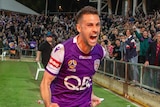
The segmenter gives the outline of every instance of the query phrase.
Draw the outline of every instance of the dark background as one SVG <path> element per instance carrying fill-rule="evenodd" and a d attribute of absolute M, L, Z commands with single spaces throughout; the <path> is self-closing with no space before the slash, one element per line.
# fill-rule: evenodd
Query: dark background
<path fill-rule="evenodd" d="M 89 0 L 48 0 L 48 12 L 57 12 L 61 11 L 66 12 L 76 12 L 81 8 L 86 5 L 91 5 L 96 7 L 98 5 L 95 3 L 90 3 Z M 38 12 L 39 13 L 44 13 L 45 9 L 45 0 L 15 0 L 25 5 Z M 158 0 L 146 0 L 147 2 L 147 11 L 148 13 L 152 13 L 154 9 L 155 10 L 160 10 L 160 1 Z M 112 2 L 112 6 L 113 12 L 116 5 L 116 1 L 118 0 L 111 0 Z M 121 14 L 121 7 L 119 7 L 119 9 L 118 13 Z M 63 7 L 61 8 L 63 9 L 59 9 L 59 6 Z M 122 2 L 122 0 L 120 0 L 120 5 Z M 107 7 L 106 10 L 107 12 Z"/>

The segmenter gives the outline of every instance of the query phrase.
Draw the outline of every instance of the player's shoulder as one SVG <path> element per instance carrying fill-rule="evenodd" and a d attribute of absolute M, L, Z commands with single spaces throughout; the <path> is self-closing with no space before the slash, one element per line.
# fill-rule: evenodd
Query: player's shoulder
<path fill-rule="evenodd" d="M 99 44 L 96 44 L 95 49 L 96 53 L 97 51 L 99 55 L 103 57 L 102 58 L 106 55 L 106 51 L 104 47 Z"/>
<path fill-rule="evenodd" d="M 99 50 L 103 50 L 103 48 L 100 44 L 96 44 L 95 47 Z"/>
<path fill-rule="evenodd" d="M 64 45 L 60 43 L 58 44 L 54 47 L 53 52 L 62 51 L 64 50 Z"/>
<path fill-rule="evenodd" d="M 63 42 L 64 47 L 66 45 L 71 45 L 69 44 L 75 43 L 76 39 L 76 37 L 72 37 L 67 40 Z"/>

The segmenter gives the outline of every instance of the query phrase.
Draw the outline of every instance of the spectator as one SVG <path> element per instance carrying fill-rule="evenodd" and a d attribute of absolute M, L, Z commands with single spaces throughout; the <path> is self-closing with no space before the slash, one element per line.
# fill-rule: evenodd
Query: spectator
<path fill-rule="evenodd" d="M 117 60 L 121 60 L 122 58 L 122 52 L 121 43 L 120 39 L 116 39 L 115 43 L 115 47 L 113 49 L 113 58 Z"/>
<path fill-rule="evenodd" d="M 155 38 L 156 36 L 156 41 L 152 42 L 149 47 L 147 51 L 146 58 L 146 60 L 144 64 L 146 66 L 151 65 L 160 66 L 160 32 L 157 32 Z M 148 79 L 148 83 L 150 86 L 154 85 L 150 83 L 152 83 L 154 78 L 156 78 L 156 83 L 157 81 L 156 87 L 157 89 L 157 87 L 160 88 L 160 75 L 159 71 L 154 71 L 151 69 L 149 73 L 150 73 L 150 77 Z M 156 72 L 156 76 L 155 74 Z"/>
<path fill-rule="evenodd" d="M 109 55 L 107 48 L 108 40 L 107 41 L 107 36 L 105 35 L 103 35 L 102 31 L 101 34 L 102 37 L 100 41 L 101 46 L 103 46 L 106 52 L 106 56 L 104 57 L 109 58 L 110 58 Z M 102 65 L 103 65 L 103 64 L 102 63 Z"/>
<path fill-rule="evenodd" d="M 132 27 L 135 29 L 135 34 L 139 40 L 140 42 L 140 52 L 138 58 L 138 62 L 140 63 L 144 63 L 146 58 L 145 59 L 146 55 L 146 51 L 148 50 L 149 45 L 152 41 L 152 39 L 148 36 L 148 34 L 149 36 L 148 31 L 144 30 L 142 34 L 137 31 L 136 26 Z"/>
<path fill-rule="evenodd" d="M 46 40 L 42 43 L 40 45 L 38 48 L 36 59 L 36 60 L 38 63 L 41 59 L 42 61 L 42 63 L 45 69 L 47 65 L 50 57 L 51 52 L 53 48 L 53 36 L 51 32 L 48 32 L 46 36 Z"/>
<path fill-rule="evenodd" d="M 110 40 L 106 40 L 108 41 L 106 47 L 107 51 L 108 51 L 110 59 L 111 58 L 113 58 L 113 51 L 114 47 L 111 42 Z"/>
<path fill-rule="evenodd" d="M 136 50 L 136 43 L 132 34 L 131 29 L 127 29 L 125 35 L 126 33 L 127 39 L 122 41 L 125 42 L 126 51 L 125 56 L 125 61 L 130 62 L 136 64 L 134 63 L 138 63 L 138 58 Z M 139 73 L 138 69 L 136 65 L 131 65 L 132 73 L 130 71 L 130 76 L 133 81 L 134 82 L 138 82 L 138 81 L 139 77 L 138 79 Z"/>
<path fill-rule="evenodd" d="M 122 56 L 122 47 L 120 39 L 116 39 L 114 48 L 113 49 L 113 58 L 116 60 L 122 60 L 123 59 Z M 126 74 L 122 71 L 126 71 L 124 69 L 125 65 L 122 63 L 118 63 L 117 61 L 116 66 L 117 69 L 115 69 L 116 71 L 116 75 L 120 77 L 123 77 L 124 79 L 124 74 Z"/>
<path fill-rule="evenodd" d="M 111 42 L 115 41 L 118 35 L 118 29 L 116 28 L 114 28 L 109 35 L 108 38 Z"/>
<path fill-rule="evenodd" d="M 30 49 L 36 49 L 37 45 L 37 43 L 35 39 L 34 38 L 30 40 L 29 43 Z"/>

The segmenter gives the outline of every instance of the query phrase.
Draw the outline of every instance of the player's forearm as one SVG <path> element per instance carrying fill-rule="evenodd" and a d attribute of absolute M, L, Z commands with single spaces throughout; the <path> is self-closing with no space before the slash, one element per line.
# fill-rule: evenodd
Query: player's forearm
<path fill-rule="evenodd" d="M 94 94 L 92 91 L 91 100 L 91 107 L 95 107 L 101 103 L 100 98 L 95 95 Z"/>
<path fill-rule="evenodd" d="M 50 84 L 45 82 L 45 80 L 42 80 L 40 87 L 41 95 L 45 105 L 45 107 L 49 107 L 49 106 L 51 103 L 51 97 L 50 88 Z"/>
<path fill-rule="evenodd" d="M 95 95 L 93 91 L 92 90 L 91 99 L 95 97 Z"/>

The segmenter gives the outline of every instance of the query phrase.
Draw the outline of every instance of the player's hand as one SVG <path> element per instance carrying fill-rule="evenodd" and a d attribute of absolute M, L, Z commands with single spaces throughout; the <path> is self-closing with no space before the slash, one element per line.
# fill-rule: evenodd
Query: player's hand
<path fill-rule="evenodd" d="M 94 95 L 93 95 L 91 99 L 91 107 L 95 107 L 99 105 L 101 103 L 101 99 L 98 97 Z"/>
<path fill-rule="evenodd" d="M 52 103 L 48 106 L 51 107 L 61 107 L 56 103 Z"/>

